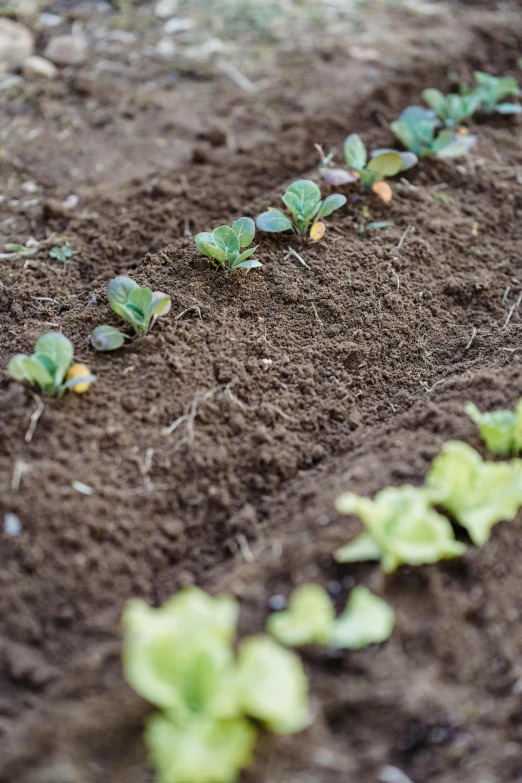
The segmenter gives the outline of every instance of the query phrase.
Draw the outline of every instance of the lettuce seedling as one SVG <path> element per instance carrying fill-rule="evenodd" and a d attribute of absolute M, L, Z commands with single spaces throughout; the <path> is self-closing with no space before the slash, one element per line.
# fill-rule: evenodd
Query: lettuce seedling
<path fill-rule="evenodd" d="M 334 622 L 329 639 L 329 646 L 337 648 L 361 649 L 371 644 L 378 644 L 387 640 L 390 636 L 393 629 L 395 618 L 393 609 L 382 599 L 363 586 L 357 586 L 351 592 L 345 609 L 338 619 Z"/>
<path fill-rule="evenodd" d="M 522 504 L 522 460 L 514 460 L 507 462 L 485 462 L 480 455 L 468 444 L 456 441 L 450 441 L 444 445 L 442 453 L 435 459 L 427 478 L 427 491 L 431 502 L 443 508 L 453 515 L 457 522 L 465 527 L 474 543 L 481 546 L 488 541 L 493 526 L 499 522 L 512 520 Z"/>
<path fill-rule="evenodd" d="M 291 230 L 295 233 L 302 235 L 309 231 L 312 239 L 320 239 L 324 233 L 324 228 L 320 218 L 327 217 L 346 203 L 346 196 L 339 194 L 333 194 L 322 200 L 319 187 L 313 182 L 309 180 L 298 180 L 289 186 L 282 199 L 291 214 L 291 219 L 280 210 L 271 208 L 256 217 L 257 228 L 267 232 L 276 233 Z"/>
<path fill-rule="evenodd" d="M 410 106 L 403 111 L 398 120 L 391 123 L 391 128 L 395 135 L 407 149 L 411 151 L 421 158 L 435 157 L 440 159 L 449 158 L 456 158 L 467 154 L 477 140 L 477 136 L 456 134 L 450 129 L 442 130 L 437 136 L 436 131 L 441 126 L 434 111 L 415 106 Z"/>
<path fill-rule="evenodd" d="M 108 325 L 102 325 L 95 328 L 92 333 L 90 340 L 92 347 L 99 351 L 111 351 L 120 348 L 124 343 L 126 339 L 130 340 L 131 338 L 116 328 Z"/>
<path fill-rule="evenodd" d="M 336 500 L 336 509 L 343 514 L 357 513 L 367 529 L 353 541 L 337 550 L 333 556 L 339 562 L 355 562 L 363 560 L 380 560 L 383 571 L 390 573 L 403 563 L 414 565 L 435 562 L 460 555 L 465 551 L 465 546 L 455 540 L 452 528 L 448 520 L 429 506 L 429 498 L 424 490 L 407 485 L 397 488 L 387 488 L 378 493 L 373 500 L 350 493 L 343 494 Z"/>
<path fill-rule="evenodd" d="M 128 277 L 120 276 L 111 281 L 108 286 L 108 297 L 112 310 L 132 326 L 137 334 L 144 335 L 152 328 L 158 317 L 169 312 L 171 305 L 171 300 L 169 296 L 161 292 L 154 292 L 149 288 L 140 286 L 134 281 Z"/>
<path fill-rule="evenodd" d="M 522 107 L 519 103 L 507 102 L 504 99 L 514 97 L 522 97 L 522 91 L 519 87 L 517 81 L 514 77 L 504 77 L 498 78 L 484 72 L 476 71 L 473 74 L 477 85 L 475 89 L 471 94 L 475 94 L 479 100 L 479 109 L 487 113 L 496 112 L 506 115 L 518 114 L 522 112 Z"/>
<path fill-rule="evenodd" d="M 217 262 L 223 269 L 231 271 L 242 269 L 246 271 L 263 266 L 260 262 L 252 257 L 258 246 L 241 251 L 251 243 L 255 235 L 255 225 L 253 219 L 242 217 L 233 223 L 231 227 L 225 225 L 219 227 L 212 232 L 201 232 L 195 238 L 195 243 L 197 247 L 204 255 L 213 259 L 212 263 Z"/>
<path fill-rule="evenodd" d="M 513 411 L 507 410 L 500 410 L 482 414 L 472 402 L 466 403 L 465 412 L 478 427 L 481 435 L 489 451 L 498 455 L 518 454 L 522 449 L 522 398 Z"/>
<path fill-rule="evenodd" d="M 236 779 L 240 770 L 247 766 L 251 761 L 257 737 L 257 730 L 247 719 L 214 720 L 203 717 L 193 721 L 187 725 L 180 724 L 168 715 L 158 714 L 148 719 L 145 732 L 145 741 L 149 751 L 150 760 L 157 772 L 156 783 L 230 783 Z"/>
<path fill-rule="evenodd" d="M 301 646 L 311 644 L 326 644 L 330 638 L 332 625 L 335 618 L 335 611 L 327 592 L 318 584 L 303 584 L 295 589 L 290 598 L 288 609 L 278 612 L 272 613 L 267 620 L 267 630 L 280 641 L 289 646 Z"/>
<path fill-rule="evenodd" d="M 239 646 L 237 667 L 238 671 L 237 687 L 242 708 L 246 714 L 260 721 L 274 733 L 284 734 L 300 732 L 310 724 L 311 717 L 308 699 L 308 683 L 299 658 L 265 634 L 246 638 Z"/>
<path fill-rule="evenodd" d="M 283 643 L 289 646 L 300 646 L 312 644 L 323 644 L 331 647 L 357 649 L 386 640 L 390 636 L 394 622 L 394 611 L 381 599 L 362 586 L 354 588 L 342 614 L 336 620 L 334 608 L 326 590 L 319 585 L 313 584 L 303 584 L 293 592 L 287 610 L 271 614 L 267 621 L 267 630 Z"/>
<path fill-rule="evenodd" d="M 32 385 L 36 384 L 44 393 L 61 397 L 65 391 L 69 389 L 77 393 L 81 393 L 87 390 L 90 384 L 96 381 L 96 376 L 92 375 L 86 365 L 73 363 L 74 348 L 70 340 L 61 333 L 50 332 L 41 336 L 35 345 L 33 356 L 21 354 L 15 355 L 9 362 L 8 371 L 12 378 L 18 381 L 27 381 Z"/>
<path fill-rule="evenodd" d="M 123 618 L 125 630 L 123 661 L 126 678 L 138 693 L 163 711 L 147 721 L 145 737 L 160 783 L 230 783 L 250 760 L 257 735 L 254 719 L 262 722 L 273 731 L 284 733 L 298 731 L 310 722 L 306 679 L 299 658 L 266 636 L 251 637 L 240 644 L 236 655 L 234 648 L 238 615 L 238 603 L 229 595 L 213 598 L 197 588 L 185 588 L 157 610 L 138 600 L 131 600 L 125 608 Z"/>
<path fill-rule="evenodd" d="M 481 98 L 475 91 L 464 95 L 460 95 L 455 93 L 444 96 L 439 90 L 432 88 L 427 88 L 422 91 L 422 96 L 424 100 L 433 111 L 446 128 L 453 128 L 457 127 L 473 116 L 480 104 Z"/>
<path fill-rule="evenodd" d="M 359 181 L 364 190 L 372 190 L 385 201 L 389 201 L 391 197 L 391 190 L 388 185 L 385 189 L 380 185 L 386 177 L 393 176 L 414 166 L 419 160 L 413 152 L 401 152 L 391 149 L 377 149 L 372 152 L 368 162 L 368 152 L 363 142 L 357 134 L 350 134 L 344 142 L 344 157 L 349 170 L 334 168 L 328 168 L 325 159 L 320 164 L 323 181 L 332 186 L 336 186 L 357 181 Z"/>

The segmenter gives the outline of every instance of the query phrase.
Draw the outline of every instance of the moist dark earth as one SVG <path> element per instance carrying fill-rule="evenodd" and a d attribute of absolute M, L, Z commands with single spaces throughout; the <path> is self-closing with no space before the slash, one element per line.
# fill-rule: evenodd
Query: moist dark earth
<path fill-rule="evenodd" d="M 260 237 L 261 269 L 242 276 L 216 272 L 194 248 L 193 234 L 278 204 L 285 187 L 296 177 L 317 178 L 315 143 L 339 149 L 347 132 L 359 132 L 369 147 L 392 146 L 389 123 L 429 85 L 448 91 L 477 69 L 520 76 L 522 21 L 519 4 L 470 3 L 440 7 L 432 15 L 394 10 L 370 60 L 334 46 L 269 66 L 274 84 L 249 94 L 222 74 L 182 73 L 173 86 L 158 70 L 99 73 L 87 66 L 65 70 L 55 82 L 15 84 L 2 92 L 1 227 L 3 243 L 35 239 L 42 244 L 32 257 L 0 260 L 0 512 L 20 518 L 21 535 L 0 534 L 0 780 L 4 783 L 143 783 L 152 779 L 140 733 L 149 708 L 122 680 L 119 615 L 126 600 L 137 595 L 157 606 L 184 584 L 233 593 L 241 602 L 241 634 L 262 630 L 271 599 L 310 579 L 324 584 L 340 608 L 354 584 L 365 584 L 392 604 L 398 622 L 388 643 L 358 652 L 304 652 L 316 722 L 294 738 L 263 737 L 245 782 L 370 783 L 383 779 L 383 767 L 394 766 L 415 783 L 499 783 L 522 780 L 522 516 L 496 527 L 488 545 L 457 560 L 383 575 L 375 564 L 335 565 L 331 552 L 358 532 L 359 522 L 335 513 L 334 500 L 343 489 L 370 495 L 387 485 L 420 484 L 444 440 L 462 439 L 485 453 L 463 406 L 470 399 L 482 409 L 514 406 L 522 392 L 522 127 L 518 118 L 486 117 L 471 127 L 480 140 L 468 159 L 424 162 L 393 183 L 394 197 L 389 206 L 347 185 L 348 206 L 331 216 L 320 244 L 290 235 Z M 13 352 L 29 352 L 40 334 L 51 329 L 64 332 L 99 379 L 86 394 L 42 399 L 9 379 L 5 368 Z M 172 296 L 172 311 L 151 332 L 112 354 L 96 354 L 89 346 L 89 334 L 98 323 L 119 324 L 107 303 L 106 283 L 119 273 Z M 65 237 L 76 253 L 66 264 L 47 257 L 56 237 Z M 385 229 L 358 231 L 363 216 L 391 224 Z M 75 208 L 62 205 L 71 193 L 80 197 Z M 27 182 L 38 184 L 37 196 L 28 194 Z"/>

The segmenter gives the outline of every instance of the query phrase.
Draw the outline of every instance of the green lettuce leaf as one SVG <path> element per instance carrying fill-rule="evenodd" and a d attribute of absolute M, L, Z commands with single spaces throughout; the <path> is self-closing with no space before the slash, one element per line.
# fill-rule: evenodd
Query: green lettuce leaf
<path fill-rule="evenodd" d="M 516 406 L 515 411 L 505 410 L 500 410 L 482 414 L 472 402 L 466 404 L 465 411 L 472 420 L 478 427 L 481 436 L 486 444 L 488 450 L 494 454 L 501 455 L 518 454 L 522 449 L 522 398 Z"/>
<path fill-rule="evenodd" d="M 467 444 L 456 441 L 450 441 L 444 445 L 442 453 L 435 459 L 427 479 L 427 489 L 432 503 L 439 505 L 451 513 L 460 524 L 466 528 L 473 542 L 480 546 L 486 543 L 490 536 L 492 527 L 499 522 L 512 520 L 522 504 L 522 460 L 514 460 L 507 462 L 485 462 L 477 452 Z"/>
<path fill-rule="evenodd" d="M 238 653 L 238 692 L 244 712 L 248 715 L 259 720 L 274 732 L 284 734 L 297 732 L 309 725 L 311 718 L 308 700 L 308 683 L 299 657 L 284 648 L 268 636 L 259 635 L 247 638 L 240 646 Z"/>
<path fill-rule="evenodd" d="M 374 643 L 381 643 L 390 637 L 394 624 L 394 612 L 388 604 L 363 586 L 357 586 L 352 591 L 343 614 L 334 622 L 331 632 L 329 642 L 330 646 L 341 648 L 360 649 Z"/>
<path fill-rule="evenodd" d="M 325 589 L 316 584 L 304 584 L 295 589 L 290 599 L 288 609 L 270 615 L 267 622 L 267 630 L 275 636 L 282 643 L 289 646 L 299 646 L 311 644 L 323 644 L 328 641 L 335 616 L 334 607 Z"/>
<path fill-rule="evenodd" d="M 216 721 L 203 718 L 181 726 L 166 715 L 156 715 L 148 720 L 145 735 L 151 761 L 157 772 L 157 783 L 232 783 L 236 780 L 241 769 L 248 765 L 251 759 L 255 745 L 257 732 L 251 723 L 245 719 L 224 720 Z"/>
<path fill-rule="evenodd" d="M 197 588 L 188 588 L 181 591 L 157 610 L 138 600 L 129 601 L 124 612 L 123 621 L 126 631 L 123 652 L 123 661 L 126 678 L 135 690 L 154 705 L 167 709 L 180 720 L 197 713 L 221 717 L 232 717 L 238 714 L 232 644 L 235 635 L 238 612 L 237 602 L 229 596 L 210 597 Z"/>
<path fill-rule="evenodd" d="M 429 498 L 424 490 L 407 485 L 397 488 L 387 488 L 378 493 L 373 500 L 347 492 L 337 499 L 336 508 L 342 514 L 355 513 L 360 516 L 366 528 L 365 532 L 353 541 L 335 552 L 335 559 L 339 562 L 352 562 L 364 559 L 380 559 L 383 570 L 388 573 L 393 571 L 402 563 L 416 565 L 435 562 L 460 555 L 464 552 L 465 546 L 455 540 L 452 528 L 448 520 L 429 506 Z"/>

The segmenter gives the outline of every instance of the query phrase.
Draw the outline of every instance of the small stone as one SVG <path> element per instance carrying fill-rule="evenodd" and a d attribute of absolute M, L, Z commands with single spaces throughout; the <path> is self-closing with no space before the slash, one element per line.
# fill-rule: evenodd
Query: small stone
<path fill-rule="evenodd" d="M 75 194 L 70 194 L 63 202 L 63 209 L 68 210 L 74 209 L 78 205 L 79 201 L 79 197 Z"/>
<path fill-rule="evenodd" d="M 20 67 L 25 60 L 32 55 L 34 47 L 34 42 L 32 34 L 28 28 L 21 24 L 8 19 L 0 18 L 0 63 L 6 63 L 9 71 Z"/>
<path fill-rule="evenodd" d="M 277 594 L 270 597 L 268 604 L 269 608 L 273 611 L 280 611 L 286 608 L 287 603 L 285 597 L 281 595 Z"/>
<path fill-rule="evenodd" d="M 25 60 L 22 67 L 22 71 L 25 78 L 37 78 L 52 79 L 56 78 L 58 74 L 58 70 L 54 64 L 49 60 L 43 57 L 33 55 Z"/>
<path fill-rule="evenodd" d="M 382 767 L 379 773 L 378 780 L 382 783 L 412 783 L 411 779 L 401 770 L 397 767 L 388 765 Z"/>
<path fill-rule="evenodd" d="M 192 28 L 193 24 L 192 19 L 179 19 L 175 17 L 170 19 L 165 23 L 163 28 L 165 33 L 169 34 L 173 34 L 181 32 L 186 31 Z"/>
<path fill-rule="evenodd" d="M 167 19 L 175 14 L 178 9 L 179 0 L 158 0 L 155 5 L 154 12 L 157 17 L 161 19 Z"/>
<path fill-rule="evenodd" d="M 49 12 L 45 12 L 40 15 L 40 21 L 44 26 L 51 27 L 59 26 L 63 22 L 63 18 L 60 16 Z"/>
<path fill-rule="evenodd" d="M 82 64 L 86 61 L 88 52 L 88 45 L 86 41 L 82 36 L 76 35 L 62 35 L 52 38 L 45 50 L 45 57 L 57 65 L 65 66 Z"/>
<path fill-rule="evenodd" d="M 4 531 L 7 535 L 14 536 L 20 536 L 22 529 L 22 525 L 20 520 L 18 516 L 13 513 L 8 512 L 4 516 Z"/>

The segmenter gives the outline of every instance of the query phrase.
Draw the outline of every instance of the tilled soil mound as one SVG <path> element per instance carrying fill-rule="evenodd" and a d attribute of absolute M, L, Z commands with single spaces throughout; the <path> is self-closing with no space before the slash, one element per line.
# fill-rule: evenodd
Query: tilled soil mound
<path fill-rule="evenodd" d="M 66 220 L 51 200 L 32 226 L 73 235 L 81 254 L 63 271 L 49 264 L 2 267 L 0 358 L 2 367 L 14 351 L 29 351 L 38 335 L 51 328 L 65 332 L 100 379 L 86 395 L 47 400 L 32 432 L 39 399 L 2 375 L 1 511 L 18 515 L 23 533 L 1 538 L 0 643 L 0 780 L 21 783 L 143 782 L 149 779 L 140 735 L 147 708 L 122 681 L 118 617 L 127 598 L 138 595 L 157 605 L 186 583 L 235 593 L 241 600 L 243 633 L 262 629 L 270 597 L 308 579 L 322 582 L 341 607 L 354 583 L 365 583 L 393 604 L 398 623 L 388 644 L 361 652 L 305 654 L 317 720 L 307 732 L 292 738 L 264 737 L 247 781 L 375 781 L 383 765 L 396 765 L 416 783 L 497 783 L 522 779 L 521 557 L 521 518 L 495 529 L 490 544 L 455 561 L 383 575 L 375 565 L 334 566 L 330 553 L 358 530 L 358 522 L 337 517 L 332 502 L 342 489 L 369 494 L 389 484 L 420 483 L 444 440 L 460 437 L 481 450 L 475 429 L 461 411 L 469 399 L 484 409 L 513 406 L 521 391 L 522 195 L 522 136 L 518 119 L 490 118 L 471 129 L 481 137 L 471 157 L 454 162 L 425 161 L 396 184 L 390 206 L 347 187 L 348 206 L 330 217 L 326 237 L 318 244 L 288 235 L 260 238 L 263 269 L 238 277 L 214 271 L 184 235 L 275 205 L 293 177 L 315 177 L 312 142 L 338 146 L 346 132 L 358 131 L 370 148 L 392 145 L 388 123 L 428 85 L 446 89 L 448 67 L 462 79 L 478 68 L 499 74 L 515 73 L 522 32 L 520 14 L 455 11 L 434 23 L 416 22 L 419 49 L 413 62 L 382 70 L 359 103 L 352 98 L 350 78 L 363 78 L 360 63 L 340 79 L 338 62 L 321 74 L 332 97 L 321 99 L 321 112 L 303 124 L 300 105 L 274 101 L 279 137 L 225 162 L 221 153 L 186 171 L 92 197 L 81 219 Z M 172 311 L 152 332 L 110 355 L 96 354 L 87 347 L 91 330 L 100 323 L 118 324 L 106 301 L 106 282 L 117 273 L 131 273 L 136 281 L 172 295 Z M 363 206 L 388 228 L 360 232 Z M 92 489 L 90 496 L 78 491 L 76 481 Z"/>

